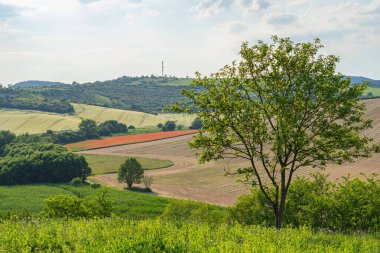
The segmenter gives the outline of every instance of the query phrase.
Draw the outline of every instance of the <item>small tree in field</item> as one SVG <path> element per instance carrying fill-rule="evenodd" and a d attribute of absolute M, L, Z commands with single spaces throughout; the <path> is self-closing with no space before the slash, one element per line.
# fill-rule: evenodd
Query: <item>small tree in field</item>
<path fill-rule="evenodd" d="M 141 179 L 143 178 L 144 172 L 144 171 L 140 163 L 134 158 L 128 158 L 120 167 L 118 173 L 118 181 L 122 183 L 126 183 L 129 190 L 130 189 L 132 188 L 133 183 L 141 183 Z"/>
<path fill-rule="evenodd" d="M 222 159 L 228 157 L 240 157 L 250 162 L 248 167 L 237 170 L 238 174 L 243 174 L 249 183 L 259 187 L 273 211 L 276 227 L 281 228 L 288 190 L 295 172 L 306 167 L 324 168 L 327 163 L 353 162 L 353 158 L 369 156 L 373 149 L 369 144 L 371 139 L 359 133 L 371 126 L 371 122 L 362 118 L 366 107 L 360 100 L 360 96 L 366 88 L 367 84 L 351 85 L 349 78 L 335 72 L 338 57 L 331 55 L 325 56 L 317 54 L 322 45 L 318 39 L 309 43 L 294 43 L 288 38 L 279 38 L 274 35 L 272 45 L 260 41 L 252 47 L 243 42 L 240 53 L 242 61 L 225 67 L 210 77 L 203 77 L 198 73 L 191 85 L 198 89 L 184 90 L 183 94 L 192 104 L 175 104 L 170 109 L 179 112 L 195 113 L 202 121 L 202 127 L 189 145 L 193 148 L 201 149 L 200 162 Z"/>

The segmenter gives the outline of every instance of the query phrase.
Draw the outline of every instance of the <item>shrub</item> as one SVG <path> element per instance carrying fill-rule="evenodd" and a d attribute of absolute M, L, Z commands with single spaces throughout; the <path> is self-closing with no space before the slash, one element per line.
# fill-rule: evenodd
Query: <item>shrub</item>
<path fill-rule="evenodd" d="M 73 187 L 78 187 L 83 186 L 83 182 L 82 182 L 83 180 L 81 178 L 77 177 L 75 178 L 70 181 L 70 185 L 75 186 Z"/>
<path fill-rule="evenodd" d="M 317 173 L 312 175 L 312 179 L 301 178 L 297 178 L 291 186 L 288 193 L 284 221 L 285 224 L 295 226 L 306 226 L 316 228 L 323 228 L 342 231 L 362 230 L 366 231 L 373 230 L 377 231 L 380 227 L 380 185 L 380 181 L 374 177 L 370 177 L 365 179 L 353 178 L 355 179 L 343 178 L 342 182 L 338 183 L 328 182 L 326 176 Z M 272 225 L 273 217 L 269 216 L 270 207 L 260 190 L 255 190 L 250 194 L 241 196 L 235 205 L 231 210 L 230 219 L 237 221 L 244 224 Z"/>
<path fill-rule="evenodd" d="M 57 218 L 76 219 L 85 218 L 100 217 L 102 218 L 111 216 L 111 213 L 114 208 L 113 202 L 106 198 L 107 191 L 100 191 L 97 195 L 93 200 L 88 199 L 79 197 L 74 195 L 72 196 L 62 194 L 51 197 L 45 200 L 45 206 L 43 210 L 40 214 L 42 217 L 53 218 Z"/>
<path fill-rule="evenodd" d="M 222 223 L 227 220 L 228 214 L 222 207 L 210 205 L 210 204 L 196 202 L 194 201 L 174 201 L 169 204 L 166 208 L 161 217 L 168 220 L 179 221 L 190 221 L 212 223 Z"/>
<path fill-rule="evenodd" d="M 270 226 L 274 225 L 273 218 L 271 211 L 272 210 L 270 205 L 263 194 L 259 189 L 255 189 L 249 194 L 241 195 L 235 205 L 235 206 L 230 209 L 230 219 L 246 225 L 254 225 L 258 224 L 265 225 L 270 225 Z"/>
<path fill-rule="evenodd" d="M 191 124 L 190 129 L 197 130 L 197 129 L 201 129 L 202 125 L 202 120 L 198 117 L 194 119 Z"/>
<path fill-rule="evenodd" d="M 151 186 L 153 182 L 153 176 L 151 175 L 144 175 L 143 179 L 143 183 L 144 183 L 146 189 L 151 190 Z"/>
<path fill-rule="evenodd" d="M 102 185 L 97 183 L 93 183 L 90 185 L 91 187 L 97 189 L 95 188 L 100 188 L 101 186 Z"/>
<path fill-rule="evenodd" d="M 162 128 L 163 131 L 174 131 L 176 127 L 176 123 L 173 121 L 167 121 L 163 127 Z"/>

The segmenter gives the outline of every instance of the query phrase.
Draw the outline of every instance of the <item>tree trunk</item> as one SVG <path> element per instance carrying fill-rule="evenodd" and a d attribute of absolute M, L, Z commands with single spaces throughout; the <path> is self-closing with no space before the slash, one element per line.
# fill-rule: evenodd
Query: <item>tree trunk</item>
<path fill-rule="evenodd" d="M 282 169 L 281 174 L 281 180 L 280 201 L 278 210 L 275 212 L 276 218 L 276 228 L 281 230 L 282 224 L 284 213 L 285 207 L 285 203 L 287 191 L 285 180 L 286 180 L 286 174 L 285 169 Z"/>

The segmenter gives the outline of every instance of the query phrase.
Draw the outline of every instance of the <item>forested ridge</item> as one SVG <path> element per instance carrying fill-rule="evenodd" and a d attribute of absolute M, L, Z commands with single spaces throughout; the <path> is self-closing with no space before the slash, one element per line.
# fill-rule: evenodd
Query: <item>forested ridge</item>
<path fill-rule="evenodd" d="M 156 113 L 160 112 L 174 102 L 182 100 L 181 91 L 183 89 L 189 88 L 190 78 L 164 77 L 128 77 L 124 76 L 117 79 L 101 82 L 78 84 L 78 83 L 49 86 L 19 87 L 2 88 L 0 98 L 0 106 L 5 108 L 28 109 L 62 113 L 68 113 L 73 112 L 70 102 L 94 105 L 152 113 Z"/>
<path fill-rule="evenodd" d="M 8 88 L 1 88 L 0 93 L 0 107 L 19 109 L 26 109 L 60 113 L 69 113 L 74 112 L 70 102 L 101 106 L 150 113 L 159 113 L 165 108 L 177 101 L 184 101 L 184 97 L 180 94 L 183 89 L 191 89 L 190 84 L 192 78 L 162 77 L 150 76 L 132 77 L 124 76 L 112 80 L 91 82 L 82 84 L 75 83 L 71 84 L 64 84 L 54 83 L 54 85 L 42 85 L 47 82 L 31 81 L 25 86 L 20 85 L 12 86 Z M 351 77 L 354 84 L 363 81 L 369 82 L 369 87 L 378 88 L 378 81 L 361 77 Z M 374 94 L 363 94 L 363 98 L 371 98 Z"/>

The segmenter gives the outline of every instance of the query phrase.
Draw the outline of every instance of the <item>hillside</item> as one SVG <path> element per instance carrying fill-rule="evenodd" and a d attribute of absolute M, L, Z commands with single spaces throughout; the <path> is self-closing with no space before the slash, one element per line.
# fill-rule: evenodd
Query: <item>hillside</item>
<path fill-rule="evenodd" d="M 76 130 L 82 118 L 87 119 L 92 119 L 98 122 L 102 122 L 113 119 L 128 125 L 133 125 L 138 128 L 155 127 L 159 123 L 164 123 L 169 120 L 173 120 L 180 124 L 187 126 L 191 124 L 193 117 L 185 115 L 171 114 L 162 114 L 156 115 L 139 112 L 102 107 L 80 104 L 73 104 L 75 112 L 70 115 L 52 113 L 37 111 L 5 109 L 0 109 L 0 130 L 9 130 L 17 134 L 28 133 L 42 133 L 48 130 L 58 131 L 67 130 Z"/>
<path fill-rule="evenodd" d="M 62 113 L 69 113 L 73 110 L 68 106 L 69 102 L 73 103 L 94 105 L 120 109 L 144 112 L 154 114 L 160 113 L 165 108 L 178 101 L 184 101 L 184 97 L 180 94 L 183 89 L 193 89 L 189 86 L 192 80 L 188 78 L 144 76 L 140 77 L 129 77 L 125 76 L 111 80 L 80 84 L 74 82 L 72 85 L 56 82 L 34 81 L 21 82 L 1 91 L 0 100 L 0 106 L 8 108 L 37 110 Z M 363 81 L 369 81 L 369 89 L 363 95 L 364 98 L 369 98 L 380 95 L 380 81 L 370 79 L 364 77 L 352 76 L 352 83 L 359 83 Z"/>
<path fill-rule="evenodd" d="M 370 88 L 371 87 L 376 88 L 380 88 L 380 80 L 376 80 L 365 77 L 359 76 L 346 76 L 350 78 L 351 78 L 351 83 L 356 84 L 364 82 L 368 82 Z"/>
<path fill-rule="evenodd" d="M 151 113 L 159 113 L 165 108 L 177 101 L 183 100 L 181 90 L 185 88 L 188 90 L 191 78 L 161 77 L 157 77 L 153 76 L 149 77 L 128 77 L 124 76 L 116 79 L 98 82 L 79 84 L 75 82 L 71 85 L 53 82 L 33 81 L 22 82 L 3 90 L 12 93 L 18 92 L 19 96 L 26 94 L 34 94 L 25 99 L 32 105 L 36 104 L 42 99 L 66 102 L 95 105 Z M 2 107 L 21 109 L 37 109 L 35 108 L 26 108 L 9 105 L 5 105 Z M 45 109 L 38 109 L 44 111 L 50 111 Z M 66 110 L 58 113 L 66 112 L 70 112 Z"/>

